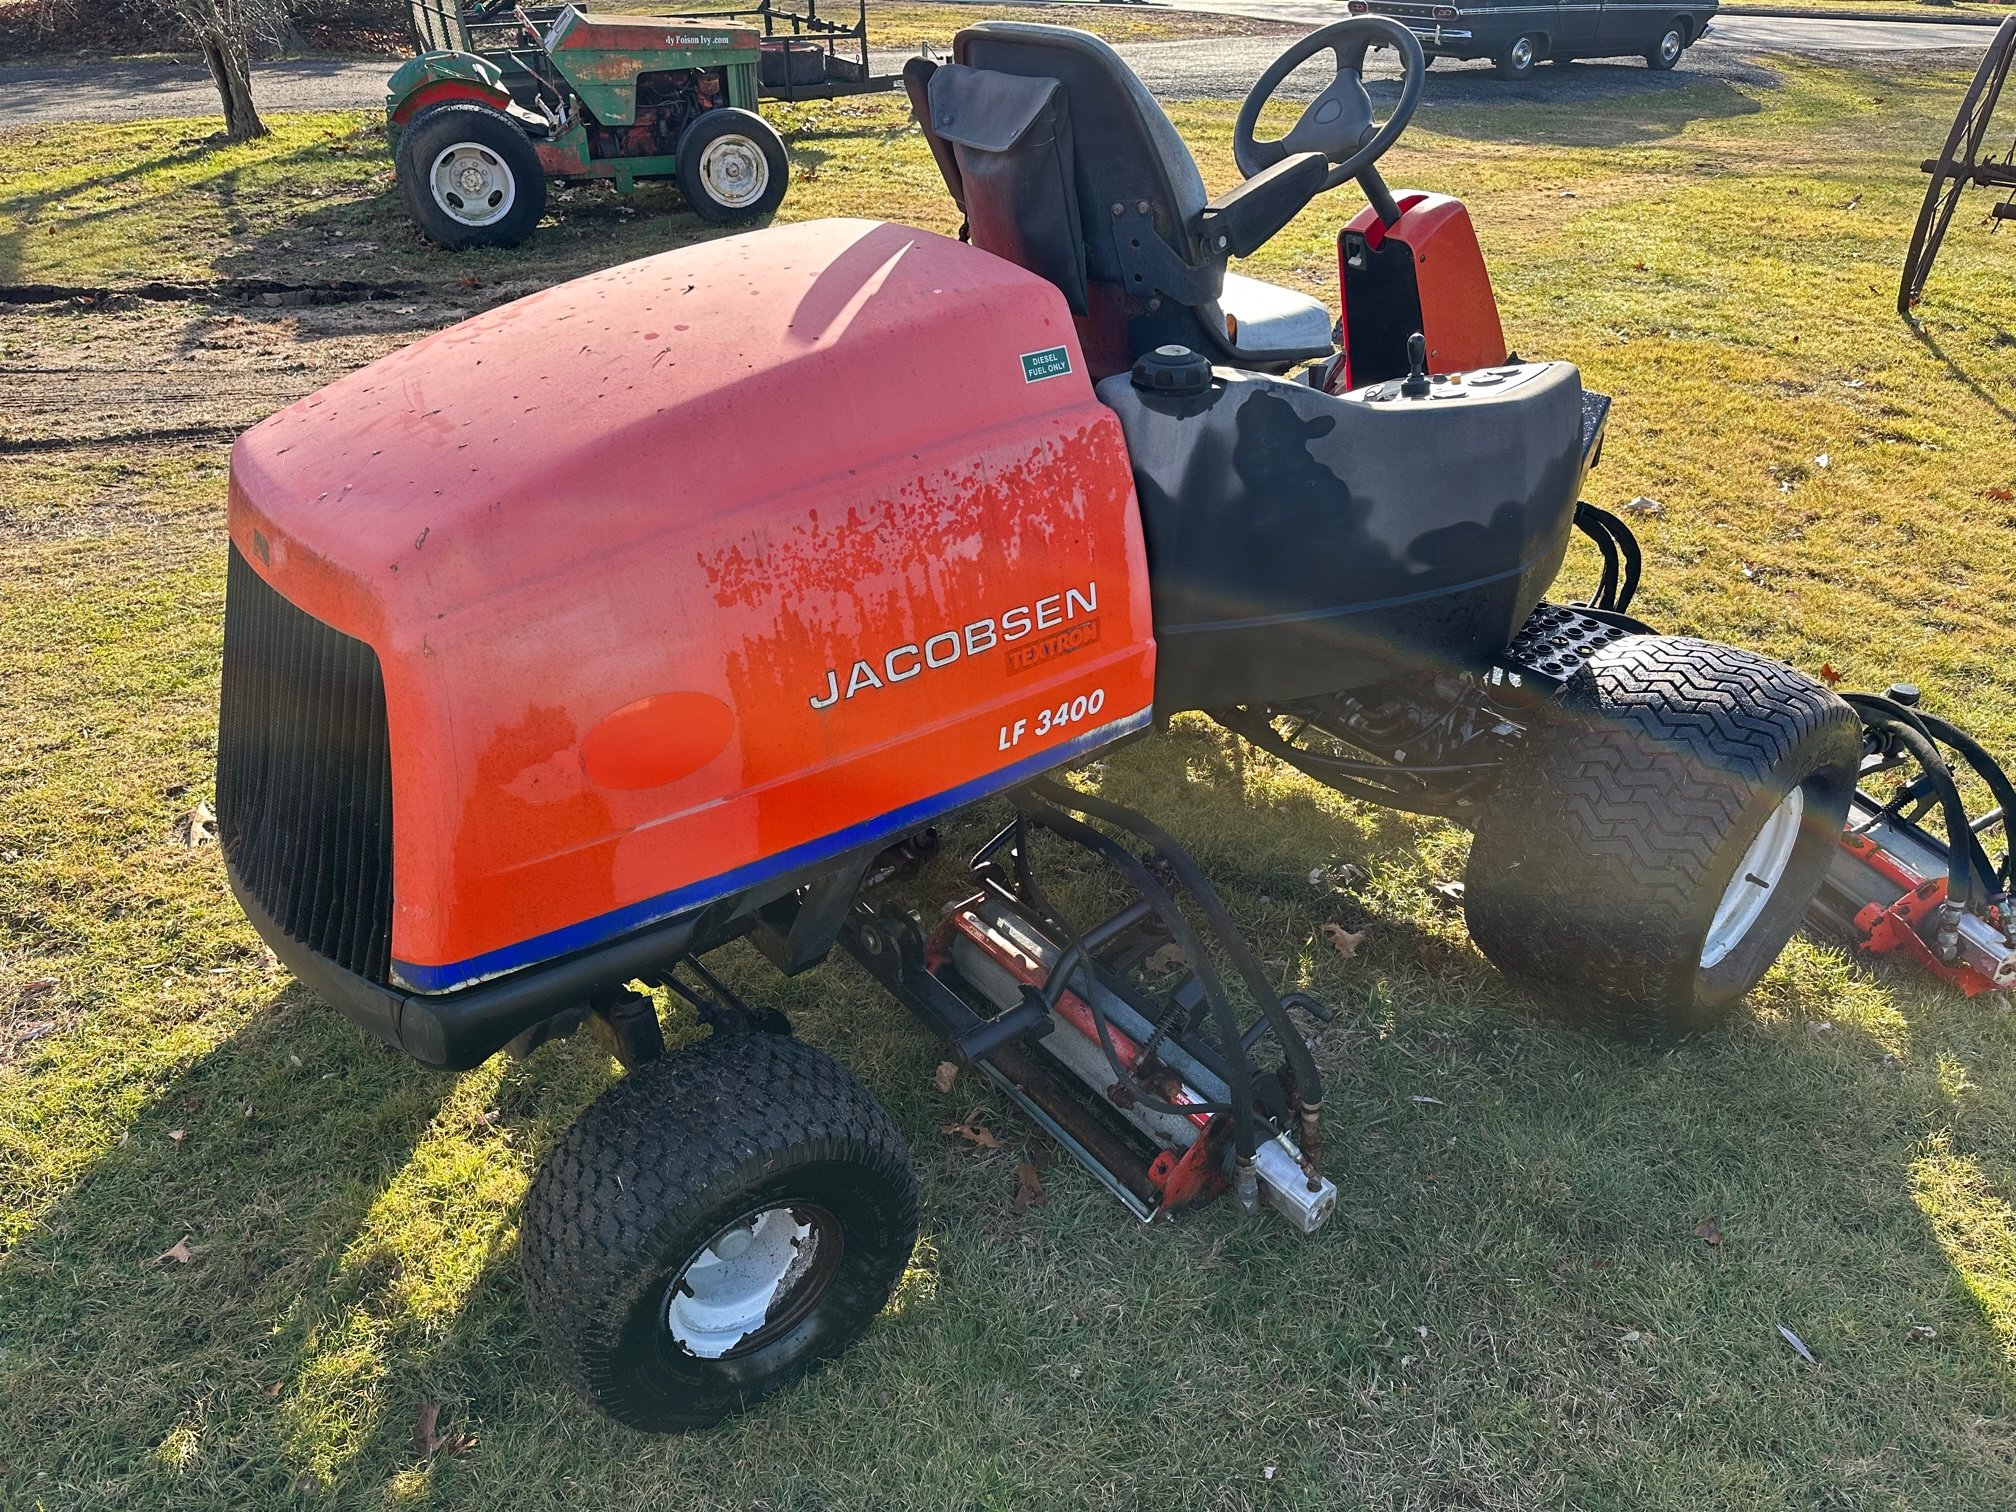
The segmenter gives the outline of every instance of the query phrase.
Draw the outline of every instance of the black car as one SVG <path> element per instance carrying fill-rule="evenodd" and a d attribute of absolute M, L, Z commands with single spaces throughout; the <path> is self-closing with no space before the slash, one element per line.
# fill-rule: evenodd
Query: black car
<path fill-rule="evenodd" d="M 1642 56 L 1655 71 L 1673 68 L 1686 48 L 1706 32 L 1719 0 L 1584 0 L 1580 3 L 1494 3 L 1490 0 L 1459 0 L 1455 3 L 1433 3 L 1429 0 L 1348 0 L 1351 15 L 1378 14 L 1398 19 L 1417 35 L 1430 58 L 1492 59 L 1501 79 L 1527 78 L 1539 61 L 1595 57 Z"/>

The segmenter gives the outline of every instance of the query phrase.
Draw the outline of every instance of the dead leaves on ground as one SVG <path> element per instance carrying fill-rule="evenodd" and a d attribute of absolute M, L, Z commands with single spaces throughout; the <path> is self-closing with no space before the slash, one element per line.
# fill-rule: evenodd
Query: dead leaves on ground
<path fill-rule="evenodd" d="M 937 1092 L 943 1095 L 948 1095 L 953 1091 L 959 1069 L 957 1063 L 948 1060 L 939 1063 L 934 1073 L 933 1084 Z"/>
<path fill-rule="evenodd" d="M 177 820 L 174 831 L 176 842 L 193 851 L 218 842 L 216 815 L 207 801 L 199 800 L 189 812 Z"/>
<path fill-rule="evenodd" d="M 1339 922 L 1331 921 L 1322 926 L 1323 936 L 1337 951 L 1343 961 L 1353 960 L 1358 949 L 1366 938 L 1366 931 L 1352 932 Z"/>
<path fill-rule="evenodd" d="M 154 1258 L 150 1263 L 158 1265 L 167 1261 L 186 1266 L 191 1263 L 196 1253 L 190 1246 L 191 1235 L 185 1234 L 170 1248 Z"/>
<path fill-rule="evenodd" d="M 1706 1244 L 1718 1248 L 1723 1243 L 1723 1234 L 1716 1220 L 1711 1217 L 1703 1220 L 1694 1231 L 1694 1236 Z"/>
<path fill-rule="evenodd" d="M 981 1111 L 976 1109 L 963 1120 L 941 1125 L 938 1131 L 943 1135 L 964 1139 L 977 1148 L 991 1150 L 1003 1148 L 1001 1140 L 981 1122 Z"/>
<path fill-rule="evenodd" d="M 430 1402 L 422 1402 L 418 1410 L 412 1436 L 412 1449 L 421 1459 L 431 1459 L 439 1453 L 456 1458 L 476 1446 L 476 1435 L 465 1431 L 447 1435 L 439 1433 L 440 1406 Z"/>
<path fill-rule="evenodd" d="M 1010 1211 L 1018 1216 L 1027 1212 L 1032 1208 L 1046 1205 L 1049 1199 L 1047 1192 L 1043 1186 L 1037 1166 L 1032 1161 L 1026 1160 L 1017 1165 L 1015 1172 L 1015 1189 L 1010 1202 Z"/>

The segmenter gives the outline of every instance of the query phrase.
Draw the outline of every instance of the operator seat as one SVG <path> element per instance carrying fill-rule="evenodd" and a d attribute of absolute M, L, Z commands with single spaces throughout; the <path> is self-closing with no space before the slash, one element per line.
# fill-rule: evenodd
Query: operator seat
<path fill-rule="evenodd" d="M 949 66 L 913 58 L 904 71 L 912 106 L 974 244 L 1049 278 L 1065 292 L 1094 378 L 1127 369 L 1138 355 L 1159 345 L 1181 343 L 1238 366 L 1274 372 L 1331 355 L 1331 318 L 1321 303 L 1300 293 L 1225 271 L 1226 252 L 1205 247 L 1194 229 L 1208 198 L 1195 162 L 1175 128 L 1141 80 L 1104 40 L 1075 28 L 989 20 L 958 32 Z"/>

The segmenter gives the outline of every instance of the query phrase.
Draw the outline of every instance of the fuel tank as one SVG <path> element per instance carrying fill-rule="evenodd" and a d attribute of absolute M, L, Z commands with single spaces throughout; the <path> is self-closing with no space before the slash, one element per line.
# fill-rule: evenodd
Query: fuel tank
<path fill-rule="evenodd" d="M 1136 474 L 1153 585 L 1158 656 L 1157 706 L 1163 711 L 1275 703 L 1369 685 L 1408 671 L 1482 669 L 1509 643 L 1561 567 L 1585 466 L 1582 390 L 1577 370 L 1567 363 L 1514 363 L 1464 374 L 1442 374 L 1408 394 L 1398 380 L 1333 396 L 1298 380 L 1213 368 L 1199 393 L 1179 394 L 1139 387 L 1124 373 L 1101 381 L 1097 393 L 1121 418 Z"/>
<path fill-rule="evenodd" d="M 772 887 L 1133 732 L 1150 719 L 1154 648 L 1138 513 L 1118 421 L 1094 398 L 1064 301 L 1051 285 L 994 256 L 929 233 L 866 221 L 818 221 L 715 240 L 579 279 L 468 320 L 351 375 L 256 426 L 234 448 L 218 809 L 228 865 L 255 923 L 361 978 L 437 994 L 575 952 L 749 889 Z"/>

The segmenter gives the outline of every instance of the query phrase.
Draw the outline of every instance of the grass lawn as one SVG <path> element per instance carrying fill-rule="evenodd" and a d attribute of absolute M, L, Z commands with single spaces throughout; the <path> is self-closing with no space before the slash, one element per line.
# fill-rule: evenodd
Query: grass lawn
<path fill-rule="evenodd" d="M 1462 868 L 1461 832 L 1345 802 L 1188 719 L 1081 779 L 1161 817 L 1201 858 L 1276 971 L 1343 1010 L 1323 1042 L 1339 1215 L 1312 1241 L 1217 1206 L 1144 1231 L 1075 1169 L 1052 1170 L 1046 1207 L 1009 1210 L 1023 1128 L 970 1078 L 935 1092 L 936 1048 L 846 964 L 785 983 L 737 949 L 722 968 L 859 1072 L 914 1143 L 925 1196 L 924 1235 L 898 1299 L 857 1351 L 768 1408 L 705 1436 L 646 1441 L 594 1418 L 544 1369 L 516 1288 L 515 1205 L 541 1153 L 613 1071 L 586 1041 L 447 1080 L 375 1047 L 274 969 L 226 893 L 215 847 L 186 844 L 186 816 L 211 794 L 228 434 L 353 365 L 493 300 L 705 234 L 666 191 L 569 197 L 525 250 L 452 258 L 425 249 L 401 219 L 369 120 L 282 116 L 268 141 L 219 149 L 193 121 L 0 133 L 0 284 L 127 285 L 144 278 L 382 281 L 400 291 L 365 305 L 267 307 L 147 302 L 0 308 L 0 1507 L 509 1508 L 1983 1508 L 2016 1506 L 2016 1016 L 1798 940 L 1724 1034 L 1661 1056 L 1577 1036 L 1504 987 L 1430 888 Z M 1461 193 L 1475 212 L 1517 349 L 1573 359 L 1618 403 L 1594 502 L 1655 496 L 1642 615 L 1876 685 L 1908 677 L 2002 753 L 2016 753 L 2009 533 L 2016 520 L 2016 290 L 2007 243 L 1956 227 L 1914 336 L 1891 312 L 1897 259 L 1962 76 L 1781 65 L 1775 84 L 1707 80 L 1558 113 L 1452 97 L 1439 74 L 1387 177 Z M 955 218 L 898 103 L 875 98 L 784 115 L 797 173 L 785 215 L 870 214 L 951 230 Z M 1318 203 L 1256 261 L 1257 271 L 1328 293 L 1344 193 Z M 1214 189 L 1231 182 L 1227 104 L 1176 109 Z M 980 1153 L 935 1131 L 978 1107 L 1008 1148 Z M 1309 887 L 1311 868 L 1351 861 L 1368 875 L 1346 896 Z M 414 1427 L 429 1407 L 465 1452 L 421 1454 Z M 1333 918 L 1368 936 L 1347 964 L 1318 933 Z"/>

